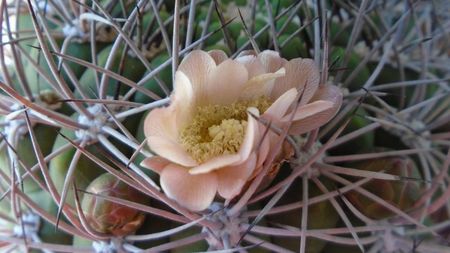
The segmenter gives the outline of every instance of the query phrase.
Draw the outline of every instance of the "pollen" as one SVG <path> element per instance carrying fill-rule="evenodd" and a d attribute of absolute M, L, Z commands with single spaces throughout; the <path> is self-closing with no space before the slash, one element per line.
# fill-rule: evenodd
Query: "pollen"
<path fill-rule="evenodd" d="M 192 120 L 190 124 L 185 127 L 181 132 L 180 137 L 180 142 L 187 151 L 198 163 L 202 163 L 216 156 L 227 154 L 234 154 L 238 152 L 245 136 L 247 124 L 247 108 L 252 107 L 257 108 L 260 112 L 264 112 L 271 104 L 270 100 L 264 96 L 253 100 L 240 101 L 227 105 L 209 105 L 197 107 Z"/>

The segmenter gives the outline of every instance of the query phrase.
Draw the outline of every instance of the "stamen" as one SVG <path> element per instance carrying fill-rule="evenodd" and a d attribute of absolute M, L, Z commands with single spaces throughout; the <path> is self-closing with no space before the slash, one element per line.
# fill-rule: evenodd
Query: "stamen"
<path fill-rule="evenodd" d="M 245 136 L 247 124 L 247 108 L 252 107 L 256 107 L 260 112 L 264 112 L 272 103 L 267 97 L 260 97 L 260 98 L 248 101 L 241 101 L 233 103 L 229 105 L 209 105 L 196 108 L 195 115 L 191 123 L 181 131 L 180 137 L 180 141 L 186 149 L 197 162 L 201 163 L 206 161 L 213 157 L 225 154 L 234 154 L 238 152 Z"/>

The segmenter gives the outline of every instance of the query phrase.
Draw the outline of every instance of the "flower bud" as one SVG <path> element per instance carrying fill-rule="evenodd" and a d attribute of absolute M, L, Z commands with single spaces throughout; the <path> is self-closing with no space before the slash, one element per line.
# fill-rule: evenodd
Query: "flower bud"
<path fill-rule="evenodd" d="M 99 195 L 118 198 L 134 202 L 142 203 L 146 202 L 146 197 L 136 190 L 109 173 L 105 173 L 97 178 L 90 184 L 86 190 L 89 194 L 84 194 L 82 202 L 82 209 L 90 226 L 97 232 L 111 234 L 117 236 L 124 236 L 135 232 L 141 225 L 145 218 L 144 214 L 138 210 L 130 207 L 109 201 Z"/>
<path fill-rule="evenodd" d="M 364 188 L 380 197 L 390 204 L 404 211 L 408 210 L 420 196 L 420 190 L 418 182 L 407 179 L 406 178 L 421 178 L 413 161 L 408 158 L 394 157 L 396 158 L 377 159 L 366 161 L 356 165 L 355 168 L 362 170 L 387 173 L 400 176 L 405 178 L 398 181 L 393 181 L 377 179 L 372 180 L 364 186 Z M 370 199 L 355 191 L 353 191 L 346 195 L 352 203 L 354 205 L 364 214 L 369 217 L 375 219 L 382 219 L 394 215 L 393 212 L 388 209 L 382 204 Z"/>

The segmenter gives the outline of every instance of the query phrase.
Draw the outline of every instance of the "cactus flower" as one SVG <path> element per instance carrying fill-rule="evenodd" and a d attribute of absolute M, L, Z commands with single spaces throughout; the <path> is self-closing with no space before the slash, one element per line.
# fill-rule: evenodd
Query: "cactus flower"
<path fill-rule="evenodd" d="M 321 126 L 330 120 L 340 107 L 342 95 L 337 87 L 329 85 L 319 85 L 319 70 L 311 59 L 296 58 L 289 61 L 280 57 L 278 53 L 273 51 L 266 51 L 256 54 L 252 51 L 246 51 L 234 59 L 229 59 L 223 51 L 215 50 L 209 52 L 194 51 L 187 55 L 180 64 L 175 76 L 174 90 L 168 107 L 154 109 L 147 116 L 144 125 L 144 131 L 149 147 L 157 155 L 144 159 L 142 165 L 160 174 L 160 184 L 166 195 L 181 205 L 193 211 L 205 210 L 212 202 L 217 194 L 228 201 L 239 195 L 247 183 L 257 176 L 270 153 L 276 148 L 278 136 L 273 130 L 264 136 L 266 127 L 258 118 L 282 128 L 290 124 L 289 134 L 303 134 Z M 278 161 L 288 158 L 289 154 L 278 154 Z"/>

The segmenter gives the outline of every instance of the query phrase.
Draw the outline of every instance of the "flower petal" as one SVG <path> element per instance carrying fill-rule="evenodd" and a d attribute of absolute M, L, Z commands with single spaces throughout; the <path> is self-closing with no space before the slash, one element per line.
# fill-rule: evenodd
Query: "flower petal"
<path fill-rule="evenodd" d="M 194 175 L 208 173 L 226 166 L 229 166 L 238 163 L 242 160 L 240 155 L 238 154 L 232 154 L 230 155 L 223 155 L 212 158 L 204 163 L 190 169 L 189 172 L 190 174 Z"/>
<path fill-rule="evenodd" d="M 270 131 L 270 129 L 266 136 L 267 141 L 268 139 L 269 147 L 269 151 L 267 151 L 271 154 L 275 152 L 275 150 L 277 150 L 279 145 L 281 144 L 282 146 L 279 151 L 275 154 L 274 153 L 275 157 L 273 163 L 279 162 L 281 158 L 282 160 L 283 158 L 283 146 L 285 142 L 286 141 L 280 142 L 281 136 L 273 131 Z M 261 167 L 262 170 L 262 166 L 257 166 L 260 167 Z"/>
<path fill-rule="evenodd" d="M 159 174 L 161 174 L 162 171 L 164 167 L 165 167 L 172 162 L 162 157 L 158 156 L 152 156 L 154 157 L 149 157 L 144 159 L 141 163 L 140 165 L 145 168 L 149 169 Z"/>
<path fill-rule="evenodd" d="M 156 136 L 169 139 L 169 140 L 176 141 L 178 137 L 178 131 L 177 127 L 176 116 L 177 112 L 175 107 L 168 107 L 164 108 L 156 108 L 149 112 L 145 119 L 144 126 L 144 133 L 147 138 L 151 136 Z"/>
<path fill-rule="evenodd" d="M 259 54 L 257 56 L 264 66 L 266 70 L 266 72 L 273 73 L 282 68 L 285 63 L 285 59 L 281 58 L 278 52 L 270 50 L 265 50 Z"/>
<path fill-rule="evenodd" d="M 194 97 L 194 93 L 193 88 L 189 79 L 183 72 L 177 71 L 175 75 L 174 93 L 171 98 L 171 104 L 169 107 L 173 108 L 175 114 L 171 114 L 170 117 L 176 117 L 176 126 L 177 132 L 180 128 L 184 127 L 191 118 L 196 103 Z"/>
<path fill-rule="evenodd" d="M 311 100 L 312 104 L 325 101 L 332 105 L 327 109 L 322 108 L 321 112 L 316 112 L 315 114 L 306 116 L 301 119 L 297 118 L 292 124 L 289 132 L 292 134 L 301 134 L 324 125 L 334 117 L 338 111 L 341 105 L 343 96 L 342 93 L 338 87 L 330 85 L 321 86 Z M 299 107 L 298 111 L 301 109 Z"/>
<path fill-rule="evenodd" d="M 271 96 L 274 100 L 280 96 L 288 90 L 292 88 L 297 88 L 299 93 L 303 93 L 300 105 L 304 105 L 309 101 L 316 91 L 318 87 L 320 79 L 319 71 L 315 64 L 313 60 L 307 59 L 296 58 L 286 63 L 284 67 L 286 70 L 286 75 L 276 80 Z"/>
<path fill-rule="evenodd" d="M 243 163 L 235 166 L 231 166 L 227 167 L 221 169 L 216 172 L 218 176 L 218 192 L 223 198 L 227 199 L 231 199 L 237 195 L 241 192 L 242 188 L 245 184 L 255 168 L 256 162 L 256 154 L 252 153 L 247 160 Z"/>
<path fill-rule="evenodd" d="M 183 206 L 192 211 L 201 211 L 209 207 L 213 200 L 216 194 L 218 186 L 218 181 L 215 173 L 209 173 L 197 175 L 193 175 L 189 174 L 188 169 L 175 164 L 170 164 L 163 169 L 160 178 L 161 186 L 165 193 L 169 198 L 173 199 L 182 206 Z"/>
<path fill-rule="evenodd" d="M 235 59 L 237 61 L 243 64 L 246 68 L 248 72 L 248 78 L 250 79 L 256 76 L 266 73 L 265 67 L 262 63 L 256 56 L 252 55 L 248 55 L 246 56 L 242 56 Z"/>
<path fill-rule="evenodd" d="M 294 134 L 296 135 L 305 133 L 320 127 L 329 121 L 333 115 L 330 113 L 335 111 L 334 104 L 329 101 L 318 100 L 298 108 L 294 115 L 292 124 L 289 130 L 289 134 Z M 291 118 L 292 114 L 289 114 L 282 118 L 282 122 L 289 122 Z"/>
<path fill-rule="evenodd" d="M 144 133 L 147 139 L 147 143 L 150 149 L 155 153 L 171 161 L 187 166 L 196 166 L 197 164 L 178 142 L 178 133 L 179 129 L 177 121 L 178 121 L 178 107 L 174 105 L 164 108 L 157 108 L 151 111 L 147 116 L 144 123 Z"/>
<path fill-rule="evenodd" d="M 218 65 L 224 61 L 228 59 L 228 58 L 227 54 L 223 51 L 221 50 L 216 49 L 208 51 L 208 53 L 214 60 L 216 64 L 217 65 Z"/>
<path fill-rule="evenodd" d="M 312 116 L 316 114 L 324 111 L 332 107 L 334 105 L 331 101 L 318 100 L 303 106 L 300 106 L 295 113 L 292 119 L 294 121 L 301 120 L 308 117 Z M 281 121 L 287 122 L 291 119 L 292 115 L 291 112 L 290 114 L 283 117 Z"/>
<path fill-rule="evenodd" d="M 293 103 L 296 100 L 298 92 L 295 88 L 291 88 L 291 89 L 287 91 L 282 95 L 266 110 L 262 116 L 264 118 L 273 121 L 279 121 L 287 112 L 289 108 Z"/>
<path fill-rule="evenodd" d="M 236 58 L 237 59 L 244 56 L 249 56 L 249 55 L 253 56 L 257 56 L 257 53 L 253 50 L 244 50 L 240 52 Z"/>
<path fill-rule="evenodd" d="M 256 149 L 257 155 L 257 162 L 256 167 L 260 167 L 264 162 L 266 159 L 270 149 L 270 139 L 269 132 L 266 133 L 266 126 L 262 126 L 261 124 L 259 131 L 260 131 L 260 139 L 259 137 L 260 143 L 256 144 L 260 146 L 256 146 L 257 150 Z M 270 130 L 271 129 L 267 130 L 270 131 Z"/>
<path fill-rule="evenodd" d="M 149 146 L 152 151 L 158 155 L 171 161 L 178 164 L 189 167 L 196 166 L 198 165 L 196 161 L 190 156 L 180 144 L 175 141 L 170 140 L 166 138 L 155 136 L 151 136 L 146 138 Z"/>
<path fill-rule="evenodd" d="M 244 88 L 240 96 L 241 99 L 249 99 L 256 98 L 262 96 L 269 97 L 274 85 L 274 82 L 276 78 L 284 76 L 285 74 L 284 68 L 280 68 L 277 72 L 273 73 L 267 73 L 255 76 L 248 81 L 244 86 Z"/>
<path fill-rule="evenodd" d="M 242 160 L 246 160 L 255 146 L 259 132 L 259 126 L 257 120 L 251 115 L 258 116 L 259 116 L 259 111 L 255 108 L 252 107 L 247 109 L 248 110 L 247 115 L 248 115 L 247 120 L 247 126 L 245 135 L 239 151 L 238 154 L 240 155 L 241 159 Z"/>
<path fill-rule="evenodd" d="M 185 57 L 179 65 L 178 70 L 182 72 L 187 76 L 191 83 L 193 88 L 194 96 L 199 103 L 205 102 L 206 94 L 206 89 L 208 77 L 212 71 L 216 68 L 216 64 L 213 58 L 207 53 L 203 51 L 198 50 L 194 50 Z"/>
<path fill-rule="evenodd" d="M 323 85 L 322 87 L 321 85 L 312 98 L 311 101 L 323 100 L 332 102 L 335 106 L 337 108 L 336 112 L 340 107 L 341 103 L 342 103 L 343 95 L 341 91 L 337 86 L 331 85 Z"/>
<path fill-rule="evenodd" d="M 209 104 L 229 104 L 237 100 L 244 84 L 245 84 L 248 79 L 248 73 L 244 65 L 235 61 L 229 59 L 223 62 L 214 69 L 208 77 L 208 86 L 204 88 L 207 95 L 207 100 Z"/>

